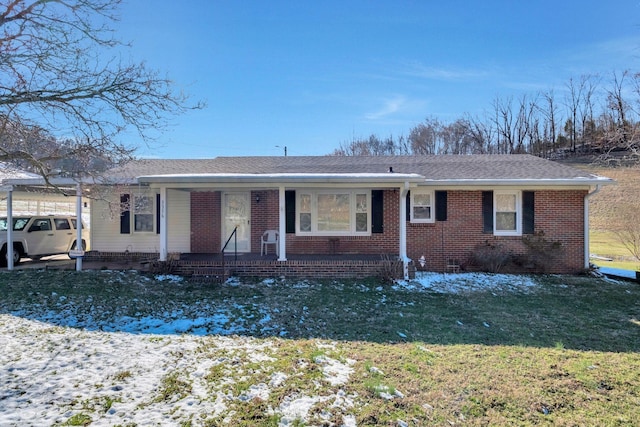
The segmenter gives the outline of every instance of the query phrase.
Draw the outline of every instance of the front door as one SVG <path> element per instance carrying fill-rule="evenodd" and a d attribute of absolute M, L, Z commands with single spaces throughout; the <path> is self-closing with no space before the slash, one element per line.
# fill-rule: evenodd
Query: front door
<path fill-rule="evenodd" d="M 251 201 L 249 192 L 231 192 L 229 193 L 223 193 L 223 200 L 222 207 L 223 211 L 222 215 L 223 225 L 222 244 L 223 246 L 236 228 L 236 234 L 229 242 L 224 253 L 232 253 L 236 250 L 239 252 L 250 252 L 251 248 L 250 211 Z"/>

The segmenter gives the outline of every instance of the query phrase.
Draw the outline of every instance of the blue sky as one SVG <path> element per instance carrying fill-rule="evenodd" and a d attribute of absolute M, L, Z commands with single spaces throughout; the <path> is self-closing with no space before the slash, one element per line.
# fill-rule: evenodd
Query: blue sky
<path fill-rule="evenodd" d="M 375 134 L 382 137 L 408 135 L 410 129 L 430 116 L 452 121 L 466 113 L 477 115 L 491 109 L 493 99 L 552 89 L 560 97 L 569 78 L 598 72 L 606 78 L 614 71 L 640 69 L 640 1 L 455 1 L 308 1 L 126 0 L 116 28 L 121 39 L 132 42 L 131 57 L 167 74 L 180 88 L 208 104 L 204 110 L 190 112 L 173 120 L 174 125 L 160 137 L 154 147 L 141 147 L 138 154 L 144 157 L 185 158 L 256 155 L 281 155 L 286 145 L 289 155 L 326 155 L 350 140 Z"/>

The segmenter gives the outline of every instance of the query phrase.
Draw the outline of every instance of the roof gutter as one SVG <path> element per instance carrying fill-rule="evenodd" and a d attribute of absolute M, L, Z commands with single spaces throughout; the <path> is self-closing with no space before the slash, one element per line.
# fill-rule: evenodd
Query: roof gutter
<path fill-rule="evenodd" d="M 433 180 L 427 179 L 423 182 L 429 185 L 434 185 L 446 187 L 486 187 L 511 186 L 586 186 L 614 184 L 616 182 L 609 178 L 593 177 L 595 178 L 574 178 L 552 179 L 451 179 Z"/>

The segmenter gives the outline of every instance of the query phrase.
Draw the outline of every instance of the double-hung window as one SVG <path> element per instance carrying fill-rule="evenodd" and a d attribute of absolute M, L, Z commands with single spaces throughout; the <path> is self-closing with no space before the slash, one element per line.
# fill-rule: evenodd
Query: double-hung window
<path fill-rule="evenodd" d="M 154 232 L 154 197 L 147 195 L 138 195 L 134 195 L 134 204 L 133 208 L 134 222 L 134 232 Z"/>
<path fill-rule="evenodd" d="M 430 190 L 412 189 L 410 193 L 410 221 L 413 223 L 427 223 L 435 221 L 434 211 L 434 191 Z"/>
<path fill-rule="evenodd" d="M 522 235 L 522 200 L 520 191 L 494 191 L 494 235 Z"/>
<path fill-rule="evenodd" d="M 296 232 L 300 234 L 319 235 L 368 235 L 371 231 L 371 191 L 355 190 L 326 190 L 305 190 L 297 191 L 297 205 Z"/>

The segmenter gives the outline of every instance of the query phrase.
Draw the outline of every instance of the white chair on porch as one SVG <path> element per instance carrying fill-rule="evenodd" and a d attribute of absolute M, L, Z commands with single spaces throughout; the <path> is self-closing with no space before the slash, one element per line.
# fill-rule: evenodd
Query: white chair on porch
<path fill-rule="evenodd" d="M 279 256 L 279 232 L 276 230 L 266 230 L 263 234 L 261 238 L 261 255 L 264 255 L 268 253 L 268 245 L 274 245 L 276 254 Z"/>

